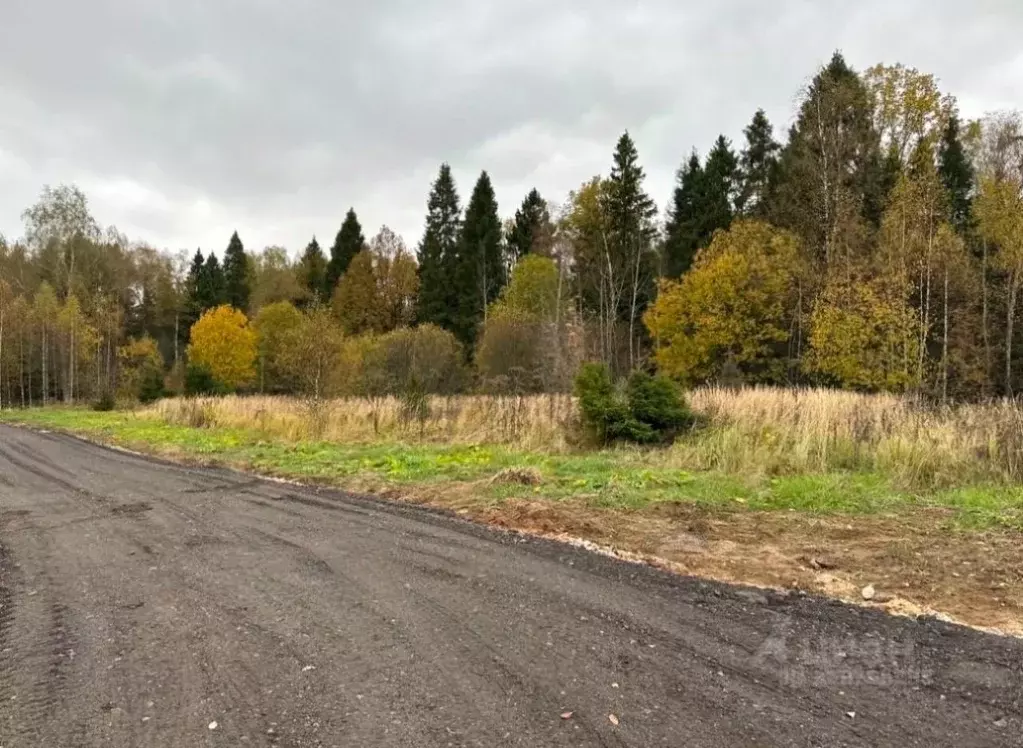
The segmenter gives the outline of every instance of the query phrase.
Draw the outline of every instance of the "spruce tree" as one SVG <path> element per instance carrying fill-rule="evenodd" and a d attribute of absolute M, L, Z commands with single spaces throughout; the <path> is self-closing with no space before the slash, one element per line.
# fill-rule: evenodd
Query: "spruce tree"
<path fill-rule="evenodd" d="M 178 329 L 179 341 L 187 343 L 191 327 L 200 318 L 203 311 L 200 295 L 205 266 L 205 259 L 199 249 L 193 258 L 186 281 L 185 292 L 185 300 L 181 323 Z"/>
<path fill-rule="evenodd" d="M 420 286 L 417 315 L 419 323 L 431 323 L 452 331 L 457 316 L 459 298 L 453 281 L 457 270 L 461 215 L 456 187 L 448 164 L 442 164 L 437 180 L 432 186 L 428 201 L 428 211 L 424 235 L 418 250 Z"/>
<path fill-rule="evenodd" d="M 626 132 L 620 138 L 617 144 L 607 192 L 606 205 L 613 241 L 618 245 L 616 249 L 623 253 L 632 252 L 638 242 L 649 241 L 654 235 L 652 220 L 656 213 L 655 203 L 643 189 L 645 173 L 638 161 L 638 152 L 630 135 Z"/>
<path fill-rule="evenodd" d="M 960 137 L 960 124 L 958 116 L 954 115 L 949 118 L 939 146 L 939 174 L 947 193 L 950 219 L 952 224 L 962 236 L 969 231 L 971 223 L 972 195 L 975 179 L 974 170 L 965 150 Z"/>
<path fill-rule="evenodd" d="M 307 292 L 307 306 L 313 306 L 326 303 L 330 300 L 326 295 L 327 261 L 317 240 L 314 236 L 306 248 L 300 261 L 298 271 L 299 279 L 301 284 Z"/>
<path fill-rule="evenodd" d="M 855 224 L 860 221 L 865 229 L 879 223 L 886 199 L 884 159 L 880 149 L 880 138 L 874 125 L 873 105 L 865 83 L 837 51 L 828 65 L 820 70 L 807 89 L 787 143 L 781 152 L 778 184 L 771 202 L 770 218 L 776 225 L 794 231 L 803 241 L 805 248 L 822 260 L 830 261 L 834 251 L 840 250 L 846 258 L 861 237 L 869 234 Z"/>
<path fill-rule="evenodd" d="M 521 206 L 516 212 L 512 226 L 507 237 L 508 252 L 511 260 L 518 260 L 530 253 L 549 254 L 553 231 L 549 209 L 547 203 L 535 187 L 528 193 Z"/>
<path fill-rule="evenodd" d="M 662 271 L 665 276 L 671 278 L 679 278 L 690 269 L 700 245 L 701 236 L 700 232 L 702 203 L 703 177 L 703 168 L 698 154 L 694 151 L 689 160 L 679 170 L 676 177 L 676 185 L 666 221 Z"/>
<path fill-rule="evenodd" d="M 475 186 L 462 223 L 458 255 L 459 265 L 456 277 L 458 305 L 458 312 L 453 331 L 465 346 L 467 351 L 471 352 L 488 306 L 497 299 L 506 282 L 506 268 L 501 248 L 502 230 L 495 193 L 489 175 L 483 170 Z"/>
<path fill-rule="evenodd" d="M 232 234 L 225 256 L 223 268 L 225 286 L 226 302 L 240 311 L 247 312 L 249 303 L 250 295 L 248 272 L 248 259 L 237 231 Z"/>
<path fill-rule="evenodd" d="M 656 205 L 643 188 L 645 174 L 638 162 L 638 151 L 627 131 L 618 140 L 604 200 L 604 207 L 608 223 L 608 253 L 613 257 L 608 261 L 614 270 L 609 275 L 609 289 L 618 299 L 617 308 L 609 310 L 617 320 L 628 325 L 629 367 L 635 367 L 638 357 L 642 314 L 654 297 L 658 262 L 654 248 Z"/>
<path fill-rule="evenodd" d="M 881 160 L 879 171 L 879 188 L 871 206 L 869 206 L 866 216 L 871 223 L 880 226 L 880 219 L 875 213 L 880 209 L 882 213 L 888 206 L 889 198 L 892 191 L 896 186 L 903 171 L 903 162 L 897 148 L 892 145 Z"/>
<path fill-rule="evenodd" d="M 366 243 L 361 227 L 354 209 L 350 207 L 330 251 L 330 259 L 327 266 L 325 282 L 325 298 L 331 298 L 339 280 L 347 270 L 353 258 L 365 247 Z"/>
<path fill-rule="evenodd" d="M 200 316 L 208 310 L 227 303 L 224 272 L 216 255 L 212 251 L 207 257 L 199 276 L 197 294 Z"/>
<path fill-rule="evenodd" d="M 773 129 L 763 109 L 759 109 L 755 114 L 749 126 L 745 129 L 746 145 L 740 156 L 739 162 L 741 169 L 741 186 L 735 202 L 736 214 L 752 217 L 764 217 L 777 176 L 778 156 L 781 146 L 773 137 Z"/>
<path fill-rule="evenodd" d="M 701 205 L 700 248 L 707 246 L 717 230 L 728 230 L 734 218 L 734 201 L 739 182 L 739 162 L 726 137 L 720 135 L 708 155 L 703 174 L 703 188 L 701 192 Z"/>

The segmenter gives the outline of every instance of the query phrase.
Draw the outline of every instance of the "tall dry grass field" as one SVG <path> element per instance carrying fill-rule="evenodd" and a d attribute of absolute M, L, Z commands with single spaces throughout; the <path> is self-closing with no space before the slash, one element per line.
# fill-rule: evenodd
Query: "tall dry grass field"
<path fill-rule="evenodd" d="M 257 430 L 271 436 L 294 441 L 313 439 L 337 442 L 366 443 L 395 440 L 458 444 L 503 444 L 529 450 L 563 451 L 575 430 L 575 407 L 573 398 L 567 395 L 505 396 L 461 396 L 427 397 L 424 404 L 411 404 L 394 397 L 370 398 L 342 398 L 316 403 L 293 397 L 219 397 L 165 400 L 154 405 L 147 412 L 168 422 L 181 425 L 237 427 Z"/>
<path fill-rule="evenodd" d="M 735 390 L 709 387 L 689 392 L 691 407 L 703 418 L 701 427 L 678 440 L 672 448 L 644 451 L 642 459 L 682 469 L 709 469 L 735 473 L 772 475 L 835 470 L 881 471 L 909 487 L 933 487 L 975 481 L 1007 483 L 1023 482 L 1023 411 L 1011 401 L 944 407 L 929 406 L 906 396 L 861 394 L 823 389 L 750 388 Z M 561 452 L 580 448 L 574 399 L 564 394 L 517 397 L 481 396 L 431 397 L 423 408 L 395 398 L 346 398 L 314 404 L 292 397 L 229 397 L 165 400 L 147 409 L 146 415 L 176 424 L 254 429 L 270 437 L 294 441 L 316 439 L 338 442 L 420 441 L 451 444 L 498 444 L 529 451 Z"/>
<path fill-rule="evenodd" d="M 1017 403 L 1007 400 L 988 403 L 937 407 L 910 397 L 881 394 L 865 394 L 823 389 L 750 388 L 738 390 L 703 388 L 690 392 L 691 404 L 712 426 L 693 438 L 680 441 L 671 449 L 671 459 L 700 468 L 714 468 L 728 471 L 785 474 L 841 469 L 878 471 L 892 476 L 905 486 L 949 486 L 971 481 L 1013 483 L 1023 481 L 1023 411 Z"/>

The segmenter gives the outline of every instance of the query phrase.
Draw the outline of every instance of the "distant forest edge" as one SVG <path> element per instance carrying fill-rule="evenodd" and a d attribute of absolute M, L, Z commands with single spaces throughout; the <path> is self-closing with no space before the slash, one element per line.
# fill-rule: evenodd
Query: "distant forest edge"
<path fill-rule="evenodd" d="M 0 407 L 119 398 L 150 400 L 167 393 L 249 391 L 327 396 L 475 392 L 520 394 L 569 391 L 583 362 L 603 361 L 617 380 L 637 369 L 654 369 L 688 386 L 708 383 L 830 386 L 869 392 L 915 393 L 941 402 L 1011 396 L 1023 388 L 1023 349 L 1016 319 L 1023 274 L 1023 116 L 1017 111 L 991 113 L 976 121 L 961 121 L 955 98 L 940 90 L 935 77 L 902 65 L 879 65 L 859 74 L 837 52 L 800 93 L 794 123 L 782 143 L 762 110 L 755 112 L 738 151 L 721 135 L 703 158 L 695 149 L 682 163 L 666 215 L 659 217 L 632 137 L 620 136 L 608 176 L 590 177 L 556 206 L 532 189 L 511 218 L 502 222 L 490 177 L 484 170 L 463 208 L 449 165 L 442 165 L 428 197 L 424 236 L 413 252 L 386 226 L 368 241 L 352 208 L 328 248 L 313 238 L 296 260 L 281 246 L 250 253 L 236 231 L 221 256 L 211 251 L 173 255 L 99 226 L 77 186 L 45 187 L 37 203 L 24 212 L 24 238 L 0 242 Z"/>

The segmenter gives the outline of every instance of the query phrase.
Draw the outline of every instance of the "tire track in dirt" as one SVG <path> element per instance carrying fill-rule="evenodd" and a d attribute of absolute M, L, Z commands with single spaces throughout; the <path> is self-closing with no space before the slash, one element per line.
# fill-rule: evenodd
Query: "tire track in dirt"
<path fill-rule="evenodd" d="M 57 711 L 66 692 L 68 671 L 74 656 L 74 647 L 67 606 L 57 596 L 58 587 L 49 573 L 45 561 L 45 542 L 35 528 L 23 523 L 18 529 L 19 536 L 32 538 L 34 547 L 43 551 L 40 557 L 23 558 L 15 565 L 8 544 L 0 554 L 0 661 L 3 665 L 0 675 L 0 722 L 6 722 L 9 740 L 26 740 L 25 746 L 37 745 Z M 17 742 L 4 745 L 16 746 Z"/>
<path fill-rule="evenodd" d="M 11 710 L 13 691 L 14 657 L 11 636 L 15 618 L 15 566 L 11 553 L 3 543 L 2 535 L 0 535 L 0 726 L 11 723 Z M 0 521 L 0 531 L 5 523 Z"/>

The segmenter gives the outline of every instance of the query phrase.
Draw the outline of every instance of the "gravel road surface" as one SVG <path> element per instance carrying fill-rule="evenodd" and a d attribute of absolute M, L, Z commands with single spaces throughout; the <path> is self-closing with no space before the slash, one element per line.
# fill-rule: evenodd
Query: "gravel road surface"
<path fill-rule="evenodd" d="M 901 619 L 799 594 L 784 595 L 677 577 L 556 543 L 501 533 L 417 508 L 266 481 L 229 471 L 180 467 L 95 446 L 66 436 L 0 427 L 0 747 L 5 748 L 256 746 L 672 746 L 729 748 L 745 746 L 1023 746 L 1023 643 L 928 620 Z"/>

